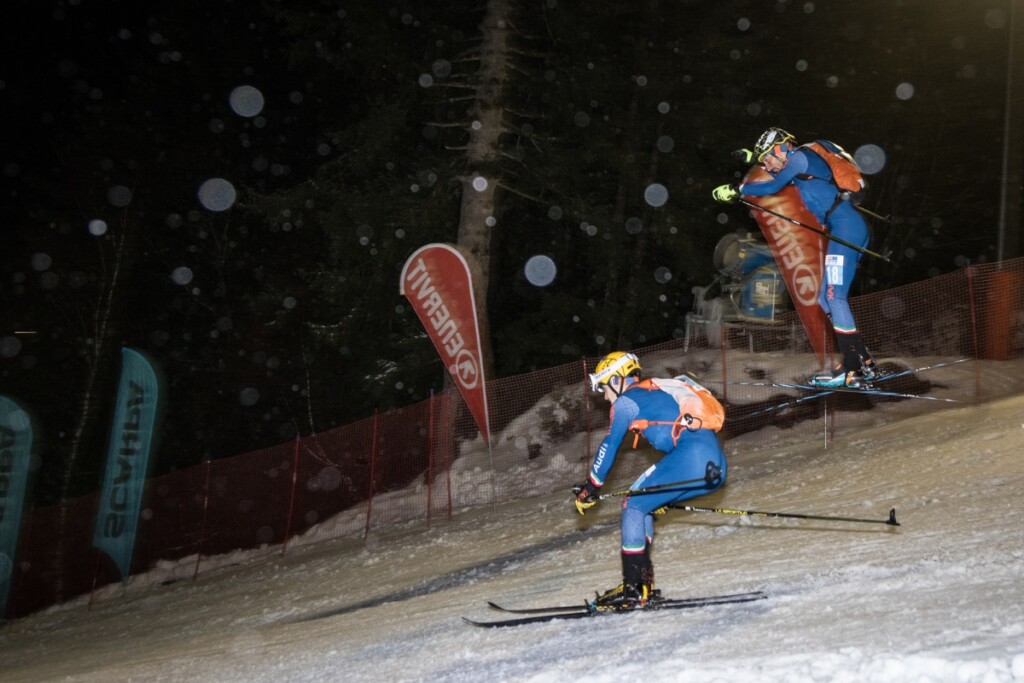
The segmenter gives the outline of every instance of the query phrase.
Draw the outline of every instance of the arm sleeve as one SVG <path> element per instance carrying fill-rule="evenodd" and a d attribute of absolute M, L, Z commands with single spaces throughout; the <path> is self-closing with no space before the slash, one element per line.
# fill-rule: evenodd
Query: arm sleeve
<path fill-rule="evenodd" d="M 738 189 L 741 195 L 754 196 L 767 196 L 775 194 L 795 179 L 798 174 L 807 173 L 808 161 L 806 155 L 800 151 L 794 151 L 788 158 L 786 164 L 772 180 L 758 182 L 744 183 L 740 185 Z"/>
<path fill-rule="evenodd" d="M 637 416 L 639 412 L 639 407 L 635 401 L 624 394 L 615 401 L 610 412 L 611 422 L 608 433 L 600 445 L 595 455 L 589 476 L 590 480 L 599 487 L 603 484 L 615 461 L 618 449 L 628 430 L 629 426 Z"/>

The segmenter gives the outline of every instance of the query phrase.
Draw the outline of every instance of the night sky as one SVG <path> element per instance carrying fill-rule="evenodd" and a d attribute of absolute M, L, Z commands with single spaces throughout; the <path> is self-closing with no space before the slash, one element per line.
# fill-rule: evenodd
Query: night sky
<path fill-rule="evenodd" d="M 371 342 L 398 350 L 417 328 L 396 320 L 398 264 L 425 240 L 453 241 L 457 193 L 443 190 L 457 166 L 434 163 L 446 150 L 422 125 L 440 111 L 440 82 L 479 22 L 478 3 L 382 2 L 356 8 L 311 2 L 156 2 L 8 0 L 2 8 L 0 103 L 5 113 L 0 212 L 0 392 L 27 403 L 42 426 L 38 450 L 46 488 L 56 479 L 77 424 L 91 369 L 110 385 L 119 344 L 154 353 L 167 375 L 172 404 L 167 430 L 180 459 L 161 457 L 164 471 L 278 442 L 295 432 L 326 428 L 425 397 L 440 379 L 439 366 L 416 360 L 399 381 L 367 382 L 377 366 L 402 366 L 404 350 L 366 360 L 352 377 L 324 376 L 306 356 L 324 356 L 312 341 L 281 331 L 343 323 L 325 313 L 312 272 L 337 240 L 312 231 L 302 214 L 329 163 L 344 169 L 349 188 L 364 180 L 340 225 L 368 271 L 382 273 L 379 286 L 345 266 L 340 297 L 377 311 L 359 324 L 382 335 Z M 753 143 L 764 128 L 778 124 L 804 140 L 827 136 L 854 152 L 870 173 L 867 206 L 893 220 L 874 224 L 873 249 L 892 248 L 895 264 L 865 264 L 860 292 L 892 286 L 1019 254 L 1024 140 L 1023 9 L 1009 0 L 943 0 L 648 2 L 637 19 L 627 3 L 609 2 L 602 15 L 585 2 L 530 0 L 524 22 L 550 54 L 531 92 L 517 103 L 537 115 L 535 126 L 602 140 L 624 127 L 628 88 L 644 87 L 652 102 L 640 115 L 661 128 L 659 169 L 671 198 L 664 211 L 684 227 L 679 240 L 658 242 L 675 253 L 671 320 L 635 339 L 651 343 L 669 337 L 686 308 L 689 286 L 710 280 L 712 246 L 726 231 L 755 229 L 744 211 L 712 203 L 710 189 L 739 176 L 728 152 Z M 509 286 L 500 302 L 510 350 L 496 361 L 508 375 L 600 352 L 587 317 L 563 344 L 526 314 L 548 315 L 554 300 L 568 309 L 586 308 L 589 271 L 568 278 L 589 218 L 585 208 L 558 224 L 548 218 L 607 179 L 599 172 L 565 182 L 558 195 L 540 174 L 541 202 L 505 209 L 523 223 L 505 257 Z M 89 358 L 103 332 L 95 324 L 105 283 L 115 277 L 117 245 L 132 256 L 115 307 L 119 328 L 99 359 Z M 412 199 L 405 216 L 438 216 L 427 229 L 385 227 L 351 219 L 358 201 L 383 209 Z M 89 447 L 71 490 L 89 491 L 98 478 L 105 414 L 98 408 Z M 550 256 L 562 276 L 546 290 L 515 279 L 530 255 Z M 309 375 L 322 378 L 322 394 L 338 394 L 338 386 L 361 386 L 360 403 L 309 408 Z M 425 110 L 383 132 L 390 106 Z M 511 347 L 533 348 L 557 349 L 520 363 Z M 555 147 L 564 167 L 580 149 Z M 332 351 L 346 364 L 353 340 Z M 655 124 L 658 107 L 672 115 Z M 546 78 L 560 93 L 540 90 Z"/>

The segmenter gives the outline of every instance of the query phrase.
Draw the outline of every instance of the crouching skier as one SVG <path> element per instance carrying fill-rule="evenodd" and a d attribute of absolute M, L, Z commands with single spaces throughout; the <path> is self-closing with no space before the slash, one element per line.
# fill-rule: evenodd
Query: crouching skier
<path fill-rule="evenodd" d="M 669 486 L 663 491 L 627 497 L 622 507 L 621 536 L 622 584 L 601 594 L 592 605 L 599 610 L 622 610 L 644 605 L 658 597 L 654 590 L 654 574 L 651 556 L 655 512 L 670 504 L 707 494 L 719 488 L 725 482 L 727 471 L 726 458 L 717 435 L 723 424 L 724 408 L 707 389 L 685 378 L 641 380 L 642 369 L 637 355 L 616 351 L 603 358 L 590 378 L 593 390 L 601 392 L 611 405 L 609 431 L 596 452 L 587 481 L 574 489 L 576 507 L 581 515 L 598 502 L 600 489 L 613 465 L 621 442 L 629 431 L 634 432 L 634 448 L 640 434 L 666 455 L 636 480 L 629 490 L 647 489 L 683 481 L 679 486 Z"/>

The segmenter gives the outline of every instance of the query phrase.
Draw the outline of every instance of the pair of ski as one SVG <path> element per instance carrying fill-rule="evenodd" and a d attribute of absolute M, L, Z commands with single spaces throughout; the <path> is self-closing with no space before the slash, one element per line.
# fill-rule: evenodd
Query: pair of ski
<path fill-rule="evenodd" d="M 485 628 L 507 627 L 520 625 L 542 623 L 559 620 L 571 620 L 648 611 L 683 609 L 692 609 L 720 605 L 751 602 L 764 599 L 768 596 L 761 591 L 690 598 L 674 599 L 661 598 L 636 607 L 618 610 L 599 610 L 591 603 L 571 605 L 513 609 L 491 602 L 487 602 L 491 608 L 507 614 L 524 615 L 495 621 L 477 621 L 463 617 L 464 621 L 474 626 Z"/>
<path fill-rule="evenodd" d="M 945 402 L 958 403 L 955 399 L 892 391 L 888 391 L 878 387 L 879 384 L 921 372 L 964 362 L 971 359 L 965 358 L 929 365 L 885 374 L 862 388 L 836 387 L 825 387 L 812 384 L 760 382 L 736 382 L 742 384 L 753 386 L 768 386 L 781 388 L 796 389 L 815 392 L 802 396 L 756 411 L 748 416 L 781 410 L 787 407 L 834 394 L 848 393 Z"/>

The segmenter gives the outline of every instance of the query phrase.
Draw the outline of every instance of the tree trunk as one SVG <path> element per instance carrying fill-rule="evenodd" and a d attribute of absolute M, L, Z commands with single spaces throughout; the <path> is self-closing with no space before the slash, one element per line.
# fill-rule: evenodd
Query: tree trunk
<path fill-rule="evenodd" d="M 77 464 L 82 451 L 101 443 L 95 436 L 100 426 L 98 422 L 104 412 L 103 401 L 109 398 L 104 391 L 110 384 L 110 368 L 114 366 L 116 340 L 120 335 L 116 312 L 121 307 L 124 289 L 123 282 L 130 272 L 136 253 L 137 235 L 125 215 L 119 234 L 113 240 L 109 277 L 102 280 L 92 316 L 90 329 L 83 330 L 83 337 L 94 340 L 85 359 L 88 366 L 86 382 L 78 403 L 79 412 L 63 467 L 59 503 L 59 520 L 57 550 L 54 556 L 57 580 L 54 587 L 56 601 L 61 603 L 63 596 L 63 552 L 66 538 L 67 502 L 71 494 Z"/>
<path fill-rule="evenodd" d="M 635 312 L 639 303 L 639 278 L 653 276 L 644 269 L 651 234 L 656 230 L 655 218 L 648 209 L 643 212 L 649 218 L 636 238 L 633 248 L 623 305 L 627 315 L 623 316 L 619 333 L 619 348 L 626 349 L 631 348 L 636 340 L 636 317 Z M 652 146 L 650 154 L 646 182 L 653 182 L 657 178 L 660 155 L 656 147 Z M 659 124 L 655 140 L 663 133 L 663 125 Z"/>
<path fill-rule="evenodd" d="M 500 179 L 494 170 L 500 157 L 500 137 L 504 131 L 503 104 L 511 73 L 508 61 L 511 11 L 509 0 L 489 0 L 481 27 L 482 39 L 476 96 L 472 111 L 468 145 L 466 171 L 462 179 L 462 196 L 457 245 L 470 256 L 474 270 L 474 295 L 476 299 L 480 334 L 483 347 L 485 377 L 493 377 L 493 358 L 487 302 L 491 267 L 491 255 L 497 225 L 496 206 L 496 190 Z"/>
<path fill-rule="evenodd" d="M 101 392 L 109 385 L 110 369 L 116 357 L 114 346 L 120 332 L 115 313 L 121 307 L 124 278 L 130 273 L 135 254 L 136 237 L 126 218 L 122 222 L 121 230 L 114 240 L 109 275 L 102 284 L 91 320 L 91 329 L 84 330 L 84 337 L 94 340 L 85 359 L 88 365 L 86 383 L 79 401 L 79 414 L 64 463 L 60 500 L 65 501 L 69 496 L 76 466 L 82 450 L 94 446 L 92 437 L 98 428 L 97 421 L 103 413 L 102 401 L 109 398 Z"/>
<path fill-rule="evenodd" d="M 619 177 L 612 217 L 612 229 L 619 232 L 612 239 L 621 245 L 615 257 L 615 264 L 608 276 L 603 313 L 608 332 L 608 342 L 615 340 L 611 350 L 627 350 L 632 342 L 630 335 L 626 330 L 628 317 L 633 313 L 626 306 L 626 298 L 620 290 L 624 282 L 628 285 L 632 280 L 631 274 L 636 267 L 634 252 L 636 245 L 633 236 L 625 233 L 626 214 L 630 196 L 637 191 L 638 183 L 634 160 L 637 144 L 636 123 L 639 109 L 638 94 L 634 91 L 628 110 L 627 121 L 621 143 Z"/>

